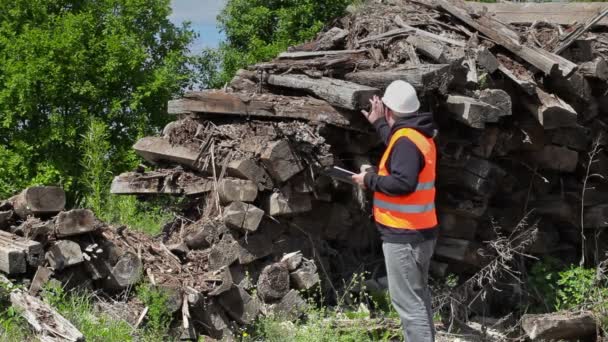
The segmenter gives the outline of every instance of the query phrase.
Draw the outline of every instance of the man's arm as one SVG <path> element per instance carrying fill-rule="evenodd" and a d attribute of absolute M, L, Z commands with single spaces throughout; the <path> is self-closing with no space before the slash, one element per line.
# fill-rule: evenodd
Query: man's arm
<path fill-rule="evenodd" d="M 386 146 L 389 142 L 390 136 L 390 132 L 391 130 L 385 118 L 381 118 L 373 122 L 374 129 L 375 127 L 377 133 L 380 137 Z"/>
<path fill-rule="evenodd" d="M 386 176 L 380 176 L 374 172 L 370 172 L 365 175 L 364 180 L 366 188 L 376 192 L 381 192 L 390 196 L 396 196 L 408 194 L 416 190 L 418 182 L 418 176 L 421 170 L 424 166 L 424 160 L 422 154 L 413 142 L 407 138 L 401 138 L 395 143 L 389 159 L 390 175 Z"/>

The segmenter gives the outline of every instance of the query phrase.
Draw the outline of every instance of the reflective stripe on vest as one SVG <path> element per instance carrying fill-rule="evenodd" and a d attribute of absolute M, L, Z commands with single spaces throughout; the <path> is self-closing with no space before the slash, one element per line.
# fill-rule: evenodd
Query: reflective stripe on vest
<path fill-rule="evenodd" d="M 418 175 L 418 183 L 415 191 L 409 194 L 400 196 L 389 196 L 380 192 L 374 192 L 374 215 L 376 222 L 392 228 L 417 230 L 433 228 L 437 225 L 437 220 L 434 203 L 435 195 L 436 153 L 435 145 L 432 138 L 428 138 L 413 128 L 403 128 L 396 131 L 391 138 L 379 166 L 379 176 L 386 176 L 390 174 L 386 164 L 396 142 L 401 138 L 409 138 L 421 152 L 425 161 L 425 165 Z"/>

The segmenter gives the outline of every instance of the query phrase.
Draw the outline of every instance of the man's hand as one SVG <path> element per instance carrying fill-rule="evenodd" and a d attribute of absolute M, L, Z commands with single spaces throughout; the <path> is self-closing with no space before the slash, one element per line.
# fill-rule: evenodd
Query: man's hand
<path fill-rule="evenodd" d="M 364 178 L 367 172 L 361 172 L 363 173 L 356 174 L 351 177 L 354 182 L 361 188 L 364 189 L 366 189 Z"/>
<path fill-rule="evenodd" d="M 384 115 L 384 105 L 381 100 L 378 96 L 374 95 L 372 99 L 370 99 L 371 107 L 371 112 L 368 112 L 364 110 L 362 110 L 363 115 L 367 118 L 368 121 L 373 124 L 375 122 L 379 119 L 381 119 Z"/>

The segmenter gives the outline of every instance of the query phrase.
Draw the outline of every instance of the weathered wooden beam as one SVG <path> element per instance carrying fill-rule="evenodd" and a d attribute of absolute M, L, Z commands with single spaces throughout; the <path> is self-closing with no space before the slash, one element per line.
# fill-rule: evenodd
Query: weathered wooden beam
<path fill-rule="evenodd" d="M 347 36 L 348 38 L 349 31 L 338 27 L 334 27 L 327 31 L 319 33 L 319 34 L 315 40 L 298 45 L 294 46 L 288 48 L 288 52 L 305 51 L 318 51 L 339 50 L 344 48 L 345 43 Z"/>
<path fill-rule="evenodd" d="M 324 56 L 308 59 L 297 60 L 283 59 L 278 59 L 271 62 L 258 63 L 248 68 L 254 70 L 263 71 L 270 70 L 276 72 L 281 72 L 289 70 L 294 71 L 304 71 L 317 69 L 321 71 L 336 72 L 347 72 L 355 69 L 360 70 L 365 70 L 370 69 L 375 65 L 374 61 L 367 59 L 365 55 L 360 53 L 330 56 Z"/>
<path fill-rule="evenodd" d="M 540 169 L 551 170 L 563 172 L 575 172 L 578 162 L 578 152 L 569 149 L 564 147 L 551 145 L 547 145 L 540 151 L 531 152 L 530 157 L 531 161 L 537 164 Z"/>
<path fill-rule="evenodd" d="M 586 62 L 579 65 L 579 71 L 583 76 L 587 77 L 594 78 L 604 81 L 608 81 L 608 63 L 605 59 L 601 57 L 597 57 L 592 61 Z"/>
<path fill-rule="evenodd" d="M 10 302 L 25 319 L 36 333 L 40 335 L 39 338 L 44 341 L 68 341 L 79 342 L 85 340 L 83 334 L 66 319 L 45 302 L 20 290 L 15 290 L 10 295 Z"/>
<path fill-rule="evenodd" d="M 199 160 L 199 151 L 189 147 L 177 145 L 173 145 L 166 139 L 158 137 L 145 137 L 136 142 L 133 148 L 138 155 L 149 162 L 156 164 L 164 162 L 174 163 L 183 165 L 199 171 L 205 171 L 200 169 Z"/>
<path fill-rule="evenodd" d="M 263 302 L 268 303 L 282 299 L 290 290 L 290 275 L 287 266 L 280 262 L 278 262 L 264 267 L 258 279 L 257 286 L 257 293 L 259 297 Z"/>
<path fill-rule="evenodd" d="M 205 177 L 198 176 L 191 173 L 179 172 L 163 172 L 153 171 L 144 173 L 134 172 L 127 172 L 115 177 L 111 185 L 111 193 L 119 195 L 135 195 L 158 194 L 181 195 L 198 195 L 209 192 L 213 190 L 213 179 Z"/>
<path fill-rule="evenodd" d="M 253 94 L 247 95 L 217 91 L 188 92 L 182 99 L 169 101 L 168 108 L 168 114 L 181 114 L 196 113 L 200 116 L 212 114 L 216 115 L 252 117 L 275 119 L 299 119 L 314 122 L 320 122 L 340 126 L 346 126 L 350 124 L 349 120 L 325 101 L 307 97 L 292 97 L 269 94 Z"/>
<path fill-rule="evenodd" d="M 264 211 L 250 204 L 241 202 L 234 202 L 225 208 L 223 215 L 224 223 L 231 228 L 240 230 L 246 233 L 249 232 L 253 232 L 257 230 L 264 215 Z"/>
<path fill-rule="evenodd" d="M 262 153 L 261 160 L 267 170 L 277 183 L 282 183 L 288 180 L 297 174 L 304 170 L 304 164 L 300 157 L 294 150 L 289 141 L 284 139 L 270 143 Z"/>
<path fill-rule="evenodd" d="M 32 241 L 4 231 L 0 231 L 0 271 L 10 275 L 17 274 L 21 274 L 27 272 L 27 265 L 35 267 L 40 265 L 44 258 L 44 251 L 42 245 L 36 241 Z"/>
<path fill-rule="evenodd" d="M 88 209 L 73 209 L 73 210 L 61 212 L 57 217 L 55 223 L 55 234 L 59 237 L 65 237 L 84 234 L 92 232 L 97 229 L 97 220 L 93 212 Z"/>
<path fill-rule="evenodd" d="M 369 100 L 374 95 L 380 94 L 380 90 L 375 88 L 337 79 L 324 77 L 320 78 L 311 78 L 305 75 L 288 74 L 284 75 L 271 75 L 267 78 L 267 82 L 272 85 L 293 89 L 302 90 L 315 95 L 332 105 L 352 110 L 358 110 L 369 106 Z"/>
<path fill-rule="evenodd" d="M 363 44 L 383 39 L 390 38 L 401 35 L 414 35 L 427 38 L 443 43 L 449 44 L 460 47 L 465 47 L 466 43 L 465 41 L 456 40 L 446 37 L 445 37 L 426 31 L 407 25 L 398 15 L 396 19 L 395 17 L 395 21 L 402 29 L 397 29 L 391 30 L 381 34 L 368 37 L 358 41 L 358 44 Z"/>
<path fill-rule="evenodd" d="M 555 70 L 565 77 L 569 76 L 577 67 L 575 64 L 565 59 L 560 56 L 534 46 L 529 46 L 520 44 L 518 34 L 506 25 L 494 19 L 487 15 L 482 15 L 474 17 L 466 10 L 463 2 L 460 3 L 450 2 L 446 0 L 435 0 L 440 8 L 486 36 L 540 70 L 547 75 L 551 75 Z"/>
<path fill-rule="evenodd" d="M 484 102 L 480 100 L 469 97 L 457 95 L 449 95 L 446 101 L 446 106 L 450 113 L 454 114 L 455 118 L 471 127 L 481 129 L 485 128 L 485 123 L 490 122 L 496 122 L 498 117 L 509 114 L 503 112 L 499 108 Z"/>
<path fill-rule="evenodd" d="M 468 5 L 477 11 L 483 11 L 487 7 L 487 12 L 494 16 L 497 20 L 507 24 L 521 24 L 530 25 L 536 22 L 543 21 L 560 25 L 570 25 L 573 23 L 582 23 L 590 17 L 602 11 L 606 5 L 601 2 L 589 2 L 581 3 L 575 2 L 567 3 L 545 2 L 541 3 L 523 2 L 501 2 L 493 3 L 467 2 Z M 604 17 L 594 25 L 598 26 L 608 26 L 608 19 Z"/>
<path fill-rule="evenodd" d="M 9 201 L 12 205 L 16 214 L 23 219 L 26 219 L 28 215 L 40 216 L 53 215 L 64 209 L 66 200 L 65 193 L 62 188 L 50 186 L 40 186 L 36 187 L 31 187 L 24 190 L 19 194 L 11 198 Z"/>
<path fill-rule="evenodd" d="M 598 13 L 588 18 L 584 25 L 578 27 L 567 35 L 562 41 L 553 51 L 554 53 L 559 54 L 567 48 L 593 26 L 608 14 L 608 8 L 606 8 L 599 13 Z"/>
<path fill-rule="evenodd" d="M 356 50 L 337 50 L 325 51 L 303 52 L 284 52 L 279 54 L 278 59 L 303 59 L 319 57 L 324 56 L 332 56 L 352 54 L 359 53 L 364 53 L 368 50 L 364 49 L 360 49 Z"/>
<path fill-rule="evenodd" d="M 596 335 L 599 330 L 598 326 L 598 322 L 593 313 L 589 312 L 582 312 L 578 313 L 569 312 L 565 313 L 556 313 L 532 315 L 525 314 L 522 318 L 522 328 L 531 340 L 580 340 Z"/>
<path fill-rule="evenodd" d="M 411 84 L 418 90 L 424 90 L 437 89 L 443 84 L 449 81 L 453 76 L 451 73 L 451 66 L 448 64 L 422 64 L 419 65 L 384 71 L 361 71 L 350 73 L 345 75 L 345 79 L 349 81 L 370 86 L 380 89 L 384 89 L 392 82 L 398 80 L 403 80 Z"/>
<path fill-rule="evenodd" d="M 438 240 L 434 255 L 445 260 L 455 261 L 474 266 L 480 266 L 482 261 L 481 256 L 477 253 L 479 246 L 475 243 L 470 241 L 459 239 L 443 237 Z"/>
<path fill-rule="evenodd" d="M 539 88 L 535 88 L 536 98 L 523 98 L 524 105 L 545 129 L 552 129 L 562 127 L 572 127 L 577 125 L 577 113 L 574 108 L 560 98 L 555 95 L 550 94 Z"/>

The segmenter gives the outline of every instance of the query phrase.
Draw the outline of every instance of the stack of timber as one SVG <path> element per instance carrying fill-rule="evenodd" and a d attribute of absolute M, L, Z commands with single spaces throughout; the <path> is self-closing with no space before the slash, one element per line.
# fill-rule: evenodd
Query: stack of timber
<path fill-rule="evenodd" d="M 329 178 L 324 171 L 335 165 L 354 170 L 377 163 L 385 147 L 358 111 L 368 109 L 371 96 L 380 95 L 393 80 L 408 80 L 418 91 L 424 111 L 432 111 L 439 128 L 437 194 L 440 234 L 431 268 L 435 278 L 455 273 L 464 277 L 480 270 L 492 256 L 485 243 L 500 233 L 508 236 L 524 217 L 538 227 L 538 238 L 525 252 L 538 257 L 553 256 L 567 264 L 581 259 L 581 231 L 597 238 L 586 241 L 598 245 L 600 256 L 606 248 L 601 229 L 608 226 L 608 185 L 603 178 L 588 175 L 608 173 L 608 156 L 604 150 L 608 97 L 608 35 L 604 30 L 606 10 L 594 11 L 574 24 L 558 14 L 546 17 L 523 16 L 511 21 L 484 8 L 473 9 L 463 2 L 394 0 L 362 5 L 311 42 L 290 48 L 275 59 L 240 70 L 226 89 L 191 92 L 167 105 L 175 120 L 166 126 L 161 136 L 141 138 L 133 148 L 154 170 L 143 168 L 117 176 L 112 183 L 113 194 L 141 196 L 168 195 L 184 197 L 186 206 L 156 239 L 123 228 L 109 228 L 85 211 L 57 213 L 64 208 L 58 191 L 31 189 L 0 205 L 0 257 L 0 270 L 8 274 L 30 274 L 38 268 L 31 287 L 50 278 L 66 283 L 80 276 L 77 284 L 112 291 L 123 289 L 145 276 L 154 284 L 174 289 L 177 300 L 175 310 L 183 310 L 185 337 L 202 334 L 216 338 L 228 337 L 237 326 L 249 324 L 260 313 L 275 312 L 295 319 L 304 303 L 298 292 L 320 284 L 329 294 L 337 280 L 367 269 L 372 275 L 374 284 L 384 285 L 380 241 L 370 216 L 370 195 L 355 187 Z M 499 302 L 489 312 L 508 310 L 504 302 Z"/>
<path fill-rule="evenodd" d="M 432 265 L 434 276 L 474 274 L 492 257 L 479 252 L 498 233 L 509 235 L 524 217 L 538 227 L 538 237 L 526 253 L 536 256 L 554 256 L 566 263 L 580 259 L 582 229 L 595 236 L 595 230 L 608 226 L 608 188 L 604 179 L 587 174 L 607 174 L 608 157 L 602 149 L 607 140 L 602 138 L 607 122 L 608 36 L 604 30 L 606 10 L 590 11 L 588 17 L 574 24 L 560 16 L 523 16 L 518 20 L 507 20 L 484 7 L 473 9 L 463 2 L 394 0 L 387 3 L 370 2 L 356 9 L 312 41 L 292 48 L 272 60 L 241 69 L 225 89 L 193 92 L 168 103 L 168 112 L 177 119 L 166 127 L 161 137 L 142 138 L 134 147 L 139 156 L 158 167 L 156 171 L 127 173 L 117 177 L 112 185 L 114 194 L 171 194 L 191 197 L 194 208 L 185 217 L 192 223 L 175 222 L 171 229 L 179 230 L 181 238 L 169 237 L 170 243 L 181 243 L 190 249 L 211 249 L 211 255 L 221 255 L 221 261 L 210 260 L 213 268 L 274 260 L 295 246 L 338 279 L 368 265 L 378 278 L 379 239 L 370 216 L 370 198 L 360 190 L 328 178 L 323 170 L 335 165 L 358 171 L 362 165 L 377 163 L 384 146 L 359 113 L 394 80 L 406 80 L 418 90 L 424 111 L 432 111 L 439 127 L 438 150 L 437 205 L 441 230 Z M 245 246 L 249 241 L 248 254 L 232 253 L 234 246 Z M 597 152 L 589 159 L 595 145 Z"/>
<path fill-rule="evenodd" d="M 175 237 L 176 243 L 165 243 L 167 239 L 151 237 L 124 227 L 110 227 L 96 218 L 91 210 L 85 209 L 65 210 L 65 193 L 59 187 L 32 187 L 1 203 L 5 230 L 0 230 L 0 282 L 12 285 L 12 281 L 1 274 L 26 287 L 15 287 L 10 292 L 10 301 L 23 315 L 41 340 L 58 341 L 64 338 L 74 341 L 83 341 L 83 336 L 74 326 L 51 307 L 36 297 L 46 286 L 54 284 L 66 289 L 101 291 L 110 296 L 118 296 L 145 281 L 169 295 L 169 311 L 191 319 L 182 321 L 181 334 L 185 339 L 196 339 L 198 332 L 216 338 L 229 338 L 237 326 L 251 323 L 262 313 L 272 313 L 294 319 L 298 318 L 302 312 L 305 302 L 299 291 L 306 291 L 319 284 L 320 279 L 315 262 L 307 258 L 297 249 L 301 247 L 280 242 L 281 228 L 262 222 L 264 212 L 250 204 L 257 196 L 258 190 L 253 182 L 225 179 L 215 188 L 222 193 L 221 203 L 230 203 L 224 211 L 224 222 L 205 221 L 201 227 L 182 239 Z M 167 183 L 179 186 L 198 183 L 199 179 L 179 174 Z M 155 171 L 149 179 L 156 180 L 171 177 Z M 129 298 L 129 305 L 137 307 L 142 305 L 134 298 Z M 276 234 L 276 243 L 265 238 Z M 255 287 L 258 295 L 247 293 Z M 143 320 L 146 309 L 139 308 Z M 260 259 L 273 254 L 274 258 Z M 254 235 L 258 228 L 263 231 Z M 293 246 L 293 252 L 286 253 Z"/>

